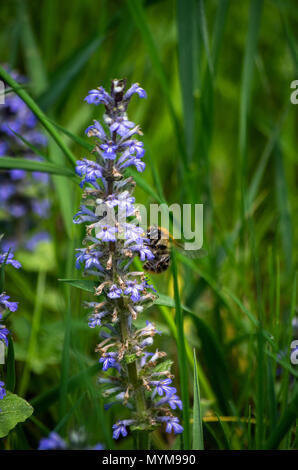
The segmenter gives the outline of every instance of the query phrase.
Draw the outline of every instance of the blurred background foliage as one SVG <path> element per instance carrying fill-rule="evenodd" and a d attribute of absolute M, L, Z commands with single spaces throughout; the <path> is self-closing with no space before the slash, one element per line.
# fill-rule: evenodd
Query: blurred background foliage
<path fill-rule="evenodd" d="M 197 410 L 193 417 L 193 347 L 197 355 L 205 449 L 296 448 L 297 444 L 296 420 L 298 404 L 297 367 L 290 364 L 290 343 L 297 335 L 292 326 L 297 310 L 295 301 L 297 258 L 298 164 L 297 157 L 297 107 L 290 102 L 291 82 L 298 78 L 298 57 L 297 46 L 298 10 L 296 1 L 163 0 L 141 1 L 74 0 L 70 3 L 56 0 L 1 2 L 0 13 L 1 62 L 27 76 L 29 81 L 24 88 L 44 112 L 76 159 L 88 155 L 80 140 L 87 142 L 84 131 L 93 119 L 101 116 L 103 110 L 82 102 L 88 91 L 100 85 L 109 88 L 111 78 L 127 77 L 129 83 L 139 82 L 149 95 L 146 101 L 133 100 L 129 110 L 130 119 L 141 124 L 144 134 L 147 170 L 137 181 L 136 200 L 142 203 L 204 203 L 204 247 L 209 253 L 205 259 L 192 261 L 179 254 L 176 259 L 184 324 L 183 336 L 176 312 L 180 307 L 170 272 L 151 278 L 165 298 L 144 314 L 152 318 L 164 333 L 158 345 L 175 361 L 177 380 L 188 394 L 190 407 L 189 429 L 198 418 Z M 65 437 L 70 430 L 84 426 L 92 444 L 102 442 L 108 448 L 116 447 L 111 438 L 111 424 L 124 413 L 121 407 L 103 411 L 103 400 L 96 385 L 97 356 L 94 352 L 98 333 L 89 329 L 81 302 L 92 295 L 57 280 L 80 278 L 81 274 L 74 269 L 74 249 L 80 246 L 83 232 L 71 223 L 82 193 L 74 177 L 52 175 L 50 191 L 52 202 L 51 217 L 44 223 L 51 234 L 51 243 L 41 243 L 33 254 L 21 250 L 15 254 L 24 266 L 18 272 L 7 269 L 6 290 L 13 299 L 19 301 L 19 310 L 10 319 L 16 358 L 16 391 L 33 404 L 35 413 L 1 442 L 4 448 L 36 448 L 39 439 L 55 428 Z M 72 169 L 72 163 L 50 136 L 46 154 L 49 162 Z M 152 443 L 155 448 L 180 448 L 181 440 L 155 431 Z M 132 437 L 117 443 L 118 448 L 133 448 Z M 200 439 L 194 434 L 192 447 L 200 446 Z"/>

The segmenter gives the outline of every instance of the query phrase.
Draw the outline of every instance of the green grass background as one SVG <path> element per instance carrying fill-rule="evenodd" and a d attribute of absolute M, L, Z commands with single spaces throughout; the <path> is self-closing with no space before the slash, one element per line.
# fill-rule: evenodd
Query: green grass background
<path fill-rule="evenodd" d="M 53 236 L 51 245 L 43 246 L 32 256 L 25 253 L 17 254 L 24 267 L 18 271 L 6 270 L 6 290 L 20 305 L 18 312 L 10 318 L 15 353 L 16 391 L 34 405 L 34 415 L 0 442 L 3 449 L 35 449 L 39 439 L 55 428 L 64 438 L 70 430 L 85 426 L 91 444 L 102 442 L 108 448 L 135 448 L 132 436 L 115 444 L 111 437 L 111 425 L 126 412 L 119 406 L 104 412 L 104 400 L 96 386 L 97 356 L 94 351 L 98 333 L 89 330 L 81 303 L 92 295 L 57 280 L 81 278 L 74 268 L 74 249 L 79 246 L 84 231 L 72 224 L 72 217 L 79 205 L 81 191 L 73 172 L 73 161 L 88 155 L 88 142 L 83 132 L 93 119 L 101 117 L 102 109 L 82 102 L 89 90 L 103 84 L 107 89 L 112 78 L 126 77 L 129 83 L 139 82 L 148 92 L 147 101 L 133 98 L 128 117 L 142 126 L 146 151 L 146 172 L 137 178 L 136 200 L 147 205 L 158 202 L 204 204 L 204 247 L 209 253 L 205 259 L 193 261 L 176 254 L 172 271 L 151 278 L 161 295 L 159 303 L 144 313 L 144 318 L 153 319 L 164 333 L 157 344 L 174 360 L 177 385 L 184 402 L 183 421 L 185 430 L 182 440 L 156 431 L 152 437 L 152 448 L 161 449 L 290 449 L 297 448 L 298 436 L 296 425 L 298 405 L 297 366 L 290 364 L 291 320 L 297 313 L 296 298 L 298 183 L 297 139 L 298 107 L 290 102 L 291 82 L 298 78 L 298 10 L 296 1 L 258 0 L 212 0 L 94 1 L 23 0 L 2 3 L 0 9 L 1 63 L 8 64 L 30 77 L 29 85 L 18 92 L 36 114 L 49 135 L 46 171 L 53 173 L 50 194 L 54 207 L 47 227 Z M 281 349 L 287 352 L 282 360 L 277 355 Z M 281 361 L 283 373 L 276 376 Z M 16 164 L 7 160 L 8 168 Z"/>

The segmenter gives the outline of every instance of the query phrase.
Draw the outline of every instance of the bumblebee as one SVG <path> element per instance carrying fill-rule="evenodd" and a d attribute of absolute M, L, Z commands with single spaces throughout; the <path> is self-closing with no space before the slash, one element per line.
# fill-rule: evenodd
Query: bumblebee
<path fill-rule="evenodd" d="M 143 265 L 144 270 L 156 274 L 162 273 L 168 269 L 171 263 L 171 247 L 174 246 L 179 251 L 189 258 L 199 258 L 206 256 L 207 252 L 204 250 L 185 250 L 184 244 L 177 241 L 173 237 L 166 229 L 156 226 L 150 226 L 147 231 L 147 244 L 154 256 L 154 259 L 146 261 Z"/>

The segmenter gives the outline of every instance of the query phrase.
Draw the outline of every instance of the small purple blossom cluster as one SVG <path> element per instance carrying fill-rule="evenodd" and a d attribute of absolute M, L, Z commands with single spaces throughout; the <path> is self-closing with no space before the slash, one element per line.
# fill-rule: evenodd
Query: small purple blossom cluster
<path fill-rule="evenodd" d="M 37 232 L 31 237 L 31 232 L 41 220 L 49 217 L 50 202 L 47 196 L 49 177 L 47 173 L 35 172 L 29 173 L 22 169 L 12 169 L 0 173 L 0 231 L 6 234 L 5 249 L 21 247 L 33 251 L 38 242 L 50 238 L 46 231 Z M 18 95 L 8 90 L 5 96 L 5 102 L 0 108 L 0 157 L 19 157 L 32 160 L 43 161 L 42 157 L 36 155 L 29 147 L 26 142 L 40 150 L 48 144 L 45 135 L 38 130 L 36 117 Z M 10 72 L 13 78 L 22 86 L 27 80 L 14 72 Z"/>
<path fill-rule="evenodd" d="M 3 320 L 3 314 L 8 311 L 9 312 L 15 312 L 19 306 L 17 302 L 10 301 L 10 297 L 3 291 L 0 295 L 0 343 L 3 343 L 8 348 L 8 337 L 10 332 L 2 322 Z M 10 252 L 2 252 L 0 255 L 0 268 L 1 272 L 4 269 L 4 265 L 11 265 L 18 270 L 22 265 L 14 258 L 14 255 Z M 0 400 L 6 396 L 5 383 L 0 380 Z"/>
<path fill-rule="evenodd" d="M 67 442 L 57 433 L 53 431 L 46 438 L 42 438 L 39 442 L 38 450 L 102 450 L 104 449 L 103 445 L 99 443 L 93 446 L 88 446 L 87 441 L 87 435 L 84 429 L 80 429 L 71 431 Z"/>
<path fill-rule="evenodd" d="M 125 92 L 126 80 L 112 80 L 111 92 L 107 93 L 102 87 L 90 91 L 85 100 L 91 104 L 104 104 L 103 126 L 97 121 L 86 130 L 87 135 L 94 138 L 95 144 L 92 154 L 96 156 L 95 160 L 84 159 L 77 162 L 76 172 L 82 179 L 80 186 L 85 189 L 82 196 L 83 203 L 74 218 L 76 224 L 86 224 L 86 234 L 82 248 L 76 249 L 76 268 L 83 267 L 85 274 L 95 276 L 99 283 L 95 290 L 96 301 L 85 302 L 85 306 L 89 311 L 89 328 L 101 327 L 100 333 L 101 341 L 96 348 L 100 355 L 99 363 L 108 376 L 99 378 L 103 395 L 110 400 L 105 406 L 106 410 L 115 403 L 123 403 L 131 412 L 131 418 L 119 421 L 113 427 L 113 437 L 117 439 L 128 434 L 127 429 L 145 431 L 152 430 L 164 422 L 167 432 L 181 433 L 183 429 L 177 417 L 173 415 L 172 410 L 181 409 L 183 404 L 176 393 L 176 389 L 171 385 L 173 376 L 170 371 L 171 361 L 163 359 L 167 354 L 159 351 L 150 352 L 146 349 L 153 345 L 153 338 L 158 332 L 153 324 L 147 321 L 145 326 L 138 329 L 134 322 L 140 313 L 155 301 L 156 297 L 155 291 L 143 272 L 129 270 L 136 256 L 143 262 L 155 258 L 149 248 L 145 232 L 138 224 L 135 199 L 132 195 L 135 185 L 134 179 L 126 174 L 126 167 L 133 166 L 141 173 L 145 168 L 145 164 L 142 160 L 145 152 L 143 144 L 137 137 L 142 135 L 140 127 L 129 120 L 127 116 L 127 107 L 132 96 L 136 93 L 142 98 L 146 98 L 146 93 L 138 84 L 134 84 Z"/>

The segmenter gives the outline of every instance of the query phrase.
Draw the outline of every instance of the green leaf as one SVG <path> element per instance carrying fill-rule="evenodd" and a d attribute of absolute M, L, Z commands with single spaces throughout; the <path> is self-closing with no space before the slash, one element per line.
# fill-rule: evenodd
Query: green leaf
<path fill-rule="evenodd" d="M 160 363 L 155 367 L 154 367 L 153 371 L 155 372 L 159 372 L 170 371 L 173 364 L 173 361 L 168 359 Z"/>
<path fill-rule="evenodd" d="M 67 283 L 73 287 L 89 292 L 94 293 L 95 288 L 98 286 L 98 282 L 90 280 L 86 280 L 68 279 L 58 279 L 58 281 Z"/>
<path fill-rule="evenodd" d="M 157 293 L 158 296 L 154 303 L 157 305 L 161 305 L 173 308 L 175 308 L 175 300 L 170 297 L 166 295 L 159 293 Z M 181 305 L 182 309 L 187 312 L 192 313 L 192 311 L 187 307 L 182 304 Z"/>
<path fill-rule="evenodd" d="M 203 432 L 202 419 L 200 397 L 200 391 L 198 375 L 197 370 L 197 364 L 196 355 L 194 349 L 194 389 L 193 418 L 193 439 L 192 450 L 204 450 Z"/>
<path fill-rule="evenodd" d="M 28 171 L 41 172 L 70 177 L 76 177 L 75 173 L 70 169 L 50 163 L 38 162 L 38 161 L 23 159 L 24 158 L 8 157 L 5 156 L 0 158 L 0 168 L 11 169 L 22 169 Z"/>
<path fill-rule="evenodd" d="M 23 422 L 32 415 L 33 411 L 33 407 L 26 401 L 22 398 L 17 395 L 7 392 L 7 396 L 6 396 L 1 400 L 0 425 L 0 438 L 5 437 L 18 423 Z"/>

